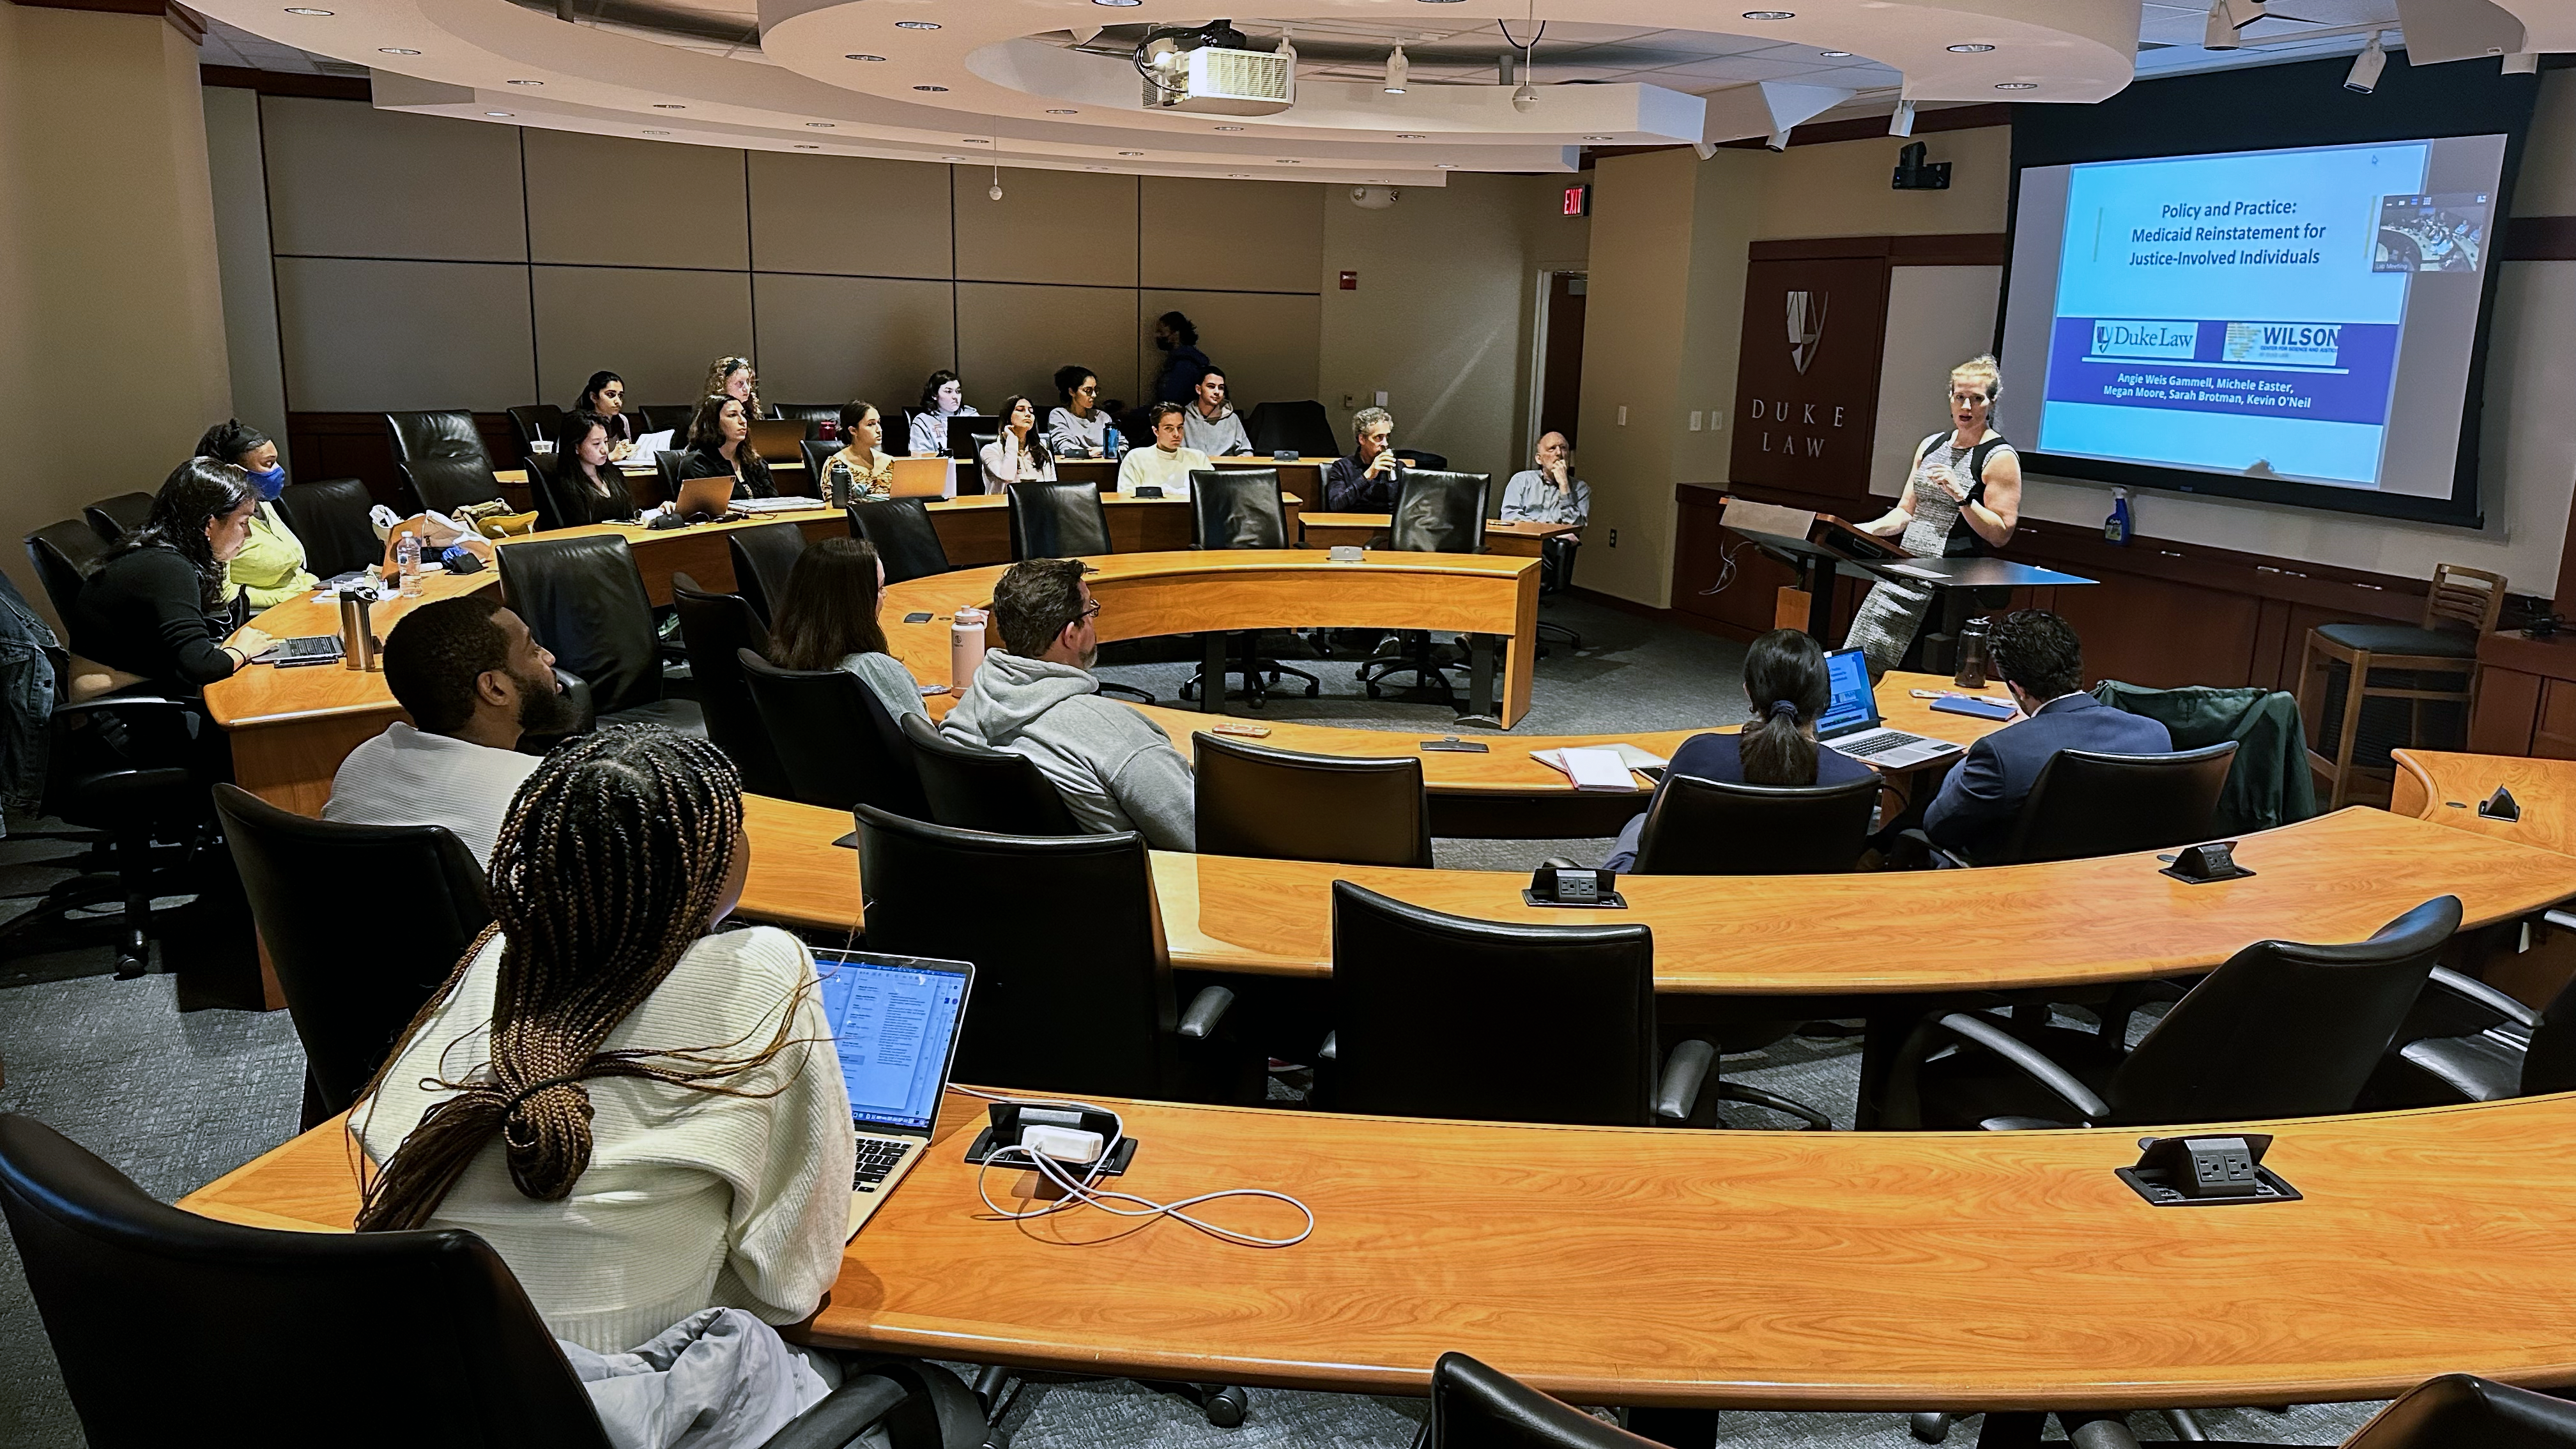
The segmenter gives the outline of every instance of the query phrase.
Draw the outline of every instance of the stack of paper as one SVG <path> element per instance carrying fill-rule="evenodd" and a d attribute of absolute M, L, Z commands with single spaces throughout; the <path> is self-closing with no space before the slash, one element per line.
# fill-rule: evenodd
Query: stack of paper
<path fill-rule="evenodd" d="M 658 451 L 675 451 L 676 429 L 643 434 L 636 441 L 634 449 L 629 458 L 630 462 L 638 460 L 649 467 L 653 462 L 653 454 Z"/>
<path fill-rule="evenodd" d="M 1644 770 L 1661 769 L 1669 765 L 1667 759 L 1626 742 L 1616 742 L 1609 745 L 1562 750 L 1532 750 L 1532 757 L 1541 763 L 1568 774 L 1578 789 L 1632 790 L 1640 787 L 1626 773 L 1632 769 Z M 1576 755 L 1602 756 L 1616 763 L 1616 783 L 1588 783 L 1567 760 Z M 1598 773 L 1595 780 L 1607 780 L 1607 773 Z"/>

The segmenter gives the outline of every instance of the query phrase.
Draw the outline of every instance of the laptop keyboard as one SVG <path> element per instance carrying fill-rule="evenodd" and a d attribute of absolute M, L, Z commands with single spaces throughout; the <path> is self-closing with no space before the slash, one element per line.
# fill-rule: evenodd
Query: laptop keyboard
<path fill-rule="evenodd" d="M 879 1190 L 885 1178 L 899 1162 L 910 1145 L 908 1141 L 863 1137 L 857 1138 L 857 1152 L 853 1186 L 854 1191 L 874 1192 Z"/>
<path fill-rule="evenodd" d="M 343 654 L 342 640 L 336 635 L 290 637 L 277 640 L 274 648 L 264 655 L 265 661 L 272 664 L 311 659 L 337 659 Z"/>
<path fill-rule="evenodd" d="M 1900 732 L 1891 731 L 1854 743 L 1833 742 L 1833 747 L 1847 756 L 1866 758 L 1909 746 L 1920 742 L 1919 737 Z"/>

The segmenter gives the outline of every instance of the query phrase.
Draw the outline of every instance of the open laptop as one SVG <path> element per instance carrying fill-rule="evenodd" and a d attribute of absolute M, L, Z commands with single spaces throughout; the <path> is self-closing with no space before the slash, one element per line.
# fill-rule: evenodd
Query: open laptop
<path fill-rule="evenodd" d="M 1853 648 L 1828 652 L 1826 658 L 1831 694 L 1827 709 L 1817 722 L 1818 739 L 1833 749 L 1883 770 L 1908 768 L 1961 750 L 1956 744 L 1883 726 L 1862 649 Z"/>
<path fill-rule="evenodd" d="M 901 457 L 890 460 L 890 495 L 895 498 L 939 498 L 948 495 L 951 461 L 944 457 L 920 458 Z"/>
<path fill-rule="evenodd" d="M 822 1002 L 850 1098 L 857 1151 L 848 1227 L 853 1236 L 926 1151 L 948 1080 L 972 983 L 970 963 L 816 948 Z"/>
<path fill-rule="evenodd" d="M 712 475 L 683 480 L 674 507 L 675 514 L 684 520 L 702 517 L 721 519 L 732 511 L 732 497 L 737 481 L 730 476 Z"/>

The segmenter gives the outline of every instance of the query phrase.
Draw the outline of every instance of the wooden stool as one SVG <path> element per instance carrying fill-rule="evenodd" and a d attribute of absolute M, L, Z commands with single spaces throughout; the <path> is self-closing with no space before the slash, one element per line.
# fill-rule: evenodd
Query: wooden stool
<path fill-rule="evenodd" d="M 2307 636 L 2298 689 L 2302 718 L 2317 720 L 2322 745 L 2326 726 L 2321 716 L 2324 686 L 2334 663 L 2346 665 L 2348 683 L 2331 755 L 2309 750 L 2309 765 L 2331 782 L 2326 809 L 2339 809 L 2348 803 L 2355 766 L 2353 761 L 2365 698 L 2401 698 L 2411 701 L 2407 744 L 2421 745 L 2422 707 L 2426 701 L 2448 701 L 2470 706 L 2475 694 L 2475 655 L 2480 638 L 2494 630 L 2506 593 L 2504 575 L 2444 563 L 2437 567 L 2420 627 L 2381 623 L 2338 623 L 2315 627 Z M 2459 690 L 2371 687 L 2372 671 L 2380 669 L 2454 673 L 2466 676 Z"/>

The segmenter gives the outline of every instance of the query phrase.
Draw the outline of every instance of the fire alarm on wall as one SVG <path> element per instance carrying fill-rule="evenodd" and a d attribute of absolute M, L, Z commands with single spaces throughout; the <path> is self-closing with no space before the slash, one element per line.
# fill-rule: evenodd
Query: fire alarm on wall
<path fill-rule="evenodd" d="M 1345 270 L 1338 273 L 1338 284 L 1340 290 L 1358 290 L 1358 273 L 1353 270 Z"/>

